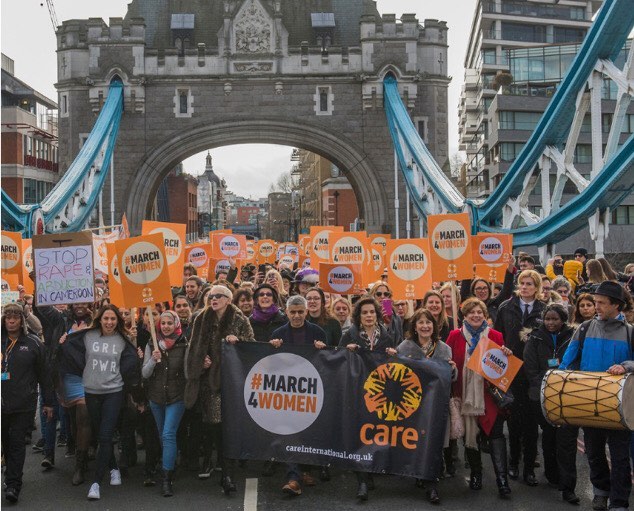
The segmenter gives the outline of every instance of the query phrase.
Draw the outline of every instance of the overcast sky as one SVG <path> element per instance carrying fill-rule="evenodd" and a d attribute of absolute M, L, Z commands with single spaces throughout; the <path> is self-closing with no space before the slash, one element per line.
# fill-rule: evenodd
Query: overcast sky
<path fill-rule="evenodd" d="M 56 41 L 45 0 L 1 0 L 1 38 L 2 52 L 14 60 L 16 76 L 52 99 L 57 100 L 57 95 L 54 85 L 57 77 L 56 60 Z M 463 63 L 471 21 L 476 0 L 378 0 L 378 8 L 381 13 L 415 13 L 420 21 L 429 18 L 447 21 L 449 28 L 449 73 L 454 78 L 449 88 L 449 145 L 450 155 L 458 149 L 457 106 L 464 73 Z M 220 147 L 212 151 L 215 171 L 226 179 L 230 190 L 240 195 L 258 197 L 266 195 L 271 181 L 281 173 L 289 168 L 291 148 L 279 146 L 256 145 Z M 66 19 L 86 19 L 90 17 L 102 17 L 107 23 L 109 17 L 123 17 L 127 10 L 128 0 L 53 0 L 59 24 Z M 196 175 L 204 170 L 206 152 L 184 160 L 185 170 Z"/>

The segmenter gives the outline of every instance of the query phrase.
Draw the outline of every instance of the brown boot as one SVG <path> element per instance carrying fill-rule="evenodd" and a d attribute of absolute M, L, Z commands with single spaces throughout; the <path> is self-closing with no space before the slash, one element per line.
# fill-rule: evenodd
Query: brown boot
<path fill-rule="evenodd" d="M 76 459 L 75 470 L 73 474 L 72 480 L 72 484 L 76 486 L 81 484 L 85 481 L 84 475 L 87 468 L 87 452 L 83 451 L 77 450 L 75 455 Z"/>

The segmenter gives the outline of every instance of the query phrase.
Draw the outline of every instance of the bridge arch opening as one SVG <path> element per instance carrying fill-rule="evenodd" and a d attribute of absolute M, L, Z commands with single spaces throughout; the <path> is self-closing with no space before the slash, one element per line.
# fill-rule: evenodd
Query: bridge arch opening
<path fill-rule="evenodd" d="M 157 144 L 147 152 L 137 170 L 127 182 L 124 207 L 133 232 L 140 232 L 141 221 L 151 217 L 153 204 L 161 183 L 173 168 L 187 158 L 210 149 L 241 144 L 270 144 L 300 148 L 322 156 L 337 166 L 348 180 L 354 192 L 363 227 L 370 232 L 388 232 L 387 194 L 379 178 L 379 170 L 361 148 L 338 133 L 297 123 L 269 119 L 248 121 L 244 120 L 223 122 L 211 125 L 198 125 L 188 130 L 178 132 Z M 263 196 L 268 194 L 268 188 L 261 191 Z"/>

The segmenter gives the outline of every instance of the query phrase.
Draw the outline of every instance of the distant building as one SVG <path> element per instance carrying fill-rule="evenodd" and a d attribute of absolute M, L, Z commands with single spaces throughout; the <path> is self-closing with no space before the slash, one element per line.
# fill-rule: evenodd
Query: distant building
<path fill-rule="evenodd" d="M 199 218 L 198 209 L 198 199 L 197 195 L 198 185 L 198 181 L 196 177 L 183 172 L 182 162 L 173 170 L 169 174 L 162 183 L 161 188 L 157 197 L 157 207 L 159 220 L 168 222 L 185 224 L 187 226 L 186 233 L 188 242 L 194 242 L 198 237 Z"/>
<path fill-rule="evenodd" d="M 355 223 L 359 216 L 357 201 L 351 185 L 340 169 L 327 159 L 319 155 L 303 149 L 294 149 L 291 159 L 297 162 L 291 171 L 296 183 L 293 199 L 293 212 L 297 218 L 300 231 L 306 231 L 311 225 L 341 225 L 348 231 L 351 224 Z"/>
<path fill-rule="evenodd" d="M 60 177 L 58 162 L 58 136 L 57 123 L 58 115 L 57 104 L 14 76 L 14 61 L 2 53 L 1 87 L 2 91 L 1 172 L 3 189 L 17 204 L 34 204 L 42 201 L 51 190 Z"/>
<path fill-rule="evenodd" d="M 295 219 L 293 216 L 291 208 L 291 193 L 279 192 L 274 192 L 269 194 L 268 220 L 267 225 L 266 237 L 281 242 L 294 240 L 295 224 Z"/>
<path fill-rule="evenodd" d="M 226 200 L 227 189 L 225 180 L 217 176 L 214 171 L 211 154 L 208 152 L 206 159 L 206 164 L 204 173 L 198 177 L 198 188 L 197 192 L 198 200 L 198 209 L 200 225 L 198 230 L 200 236 L 208 236 L 210 231 L 224 229 L 227 221 Z"/>

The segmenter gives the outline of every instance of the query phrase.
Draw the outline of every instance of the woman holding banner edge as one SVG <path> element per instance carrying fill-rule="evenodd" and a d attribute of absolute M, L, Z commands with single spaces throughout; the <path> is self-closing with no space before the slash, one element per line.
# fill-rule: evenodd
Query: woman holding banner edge
<path fill-rule="evenodd" d="M 487 318 L 487 306 L 478 298 L 468 298 L 461 306 L 464 322 L 462 328 L 453 330 L 446 341 L 452 352 L 452 358 L 457 367 L 458 375 L 453 387 L 453 396 L 462 398 L 462 413 L 465 423 L 465 453 L 471 469 L 469 485 L 472 490 L 482 490 L 482 471 L 481 450 L 482 440 L 488 440 L 499 493 L 503 498 L 511 493 L 508 478 L 507 451 L 503 428 L 505 417 L 498 408 L 492 396 L 487 390 L 488 383 L 479 374 L 466 367 L 479 342 L 487 338 L 500 346 L 502 351 L 508 356 L 512 355 L 512 351 L 505 347 L 502 334 L 488 327 Z"/>
<path fill-rule="evenodd" d="M 352 325 L 342 336 L 339 346 L 347 348 L 349 351 L 366 350 L 386 353 L 391 356 L 396 354 L 394 338 L 382 323 L 382 311 L 381 307 L 374 297 L 369 295 L 361 298 L 355 305 L 352 316 Z M 358 486 L 357 499 L 365 502 L 368 498 L 368 490 L 374 488 L 374 481 L 370 473 L 356 471 Z M 382 288 L 388 289 L 386 285 L 378 285 L 373 289 Z"/>
<path fill-rule="evenodd" d="M 448 362 L 452 368 L 452 382 L 456 381 L 458 373 L 456 365 L 452 358 L 451 348 L 440 339 L 438 325 L 432 313 L 426 309 L 420 307 L 412 316 L 407 339 L 400 343 L 396 350 L 399 355 L 414 359 L 421 360 L 426 358 L 435 360 Z M 427 488 L 427 497 L 429 502 L 433 504 L 441 504 L 437 486 L 438 475 L 435 479 L 421 481 Z M 448 430 L 443 447 L 446 450 L 449 446 L 449 435 Z"/>

